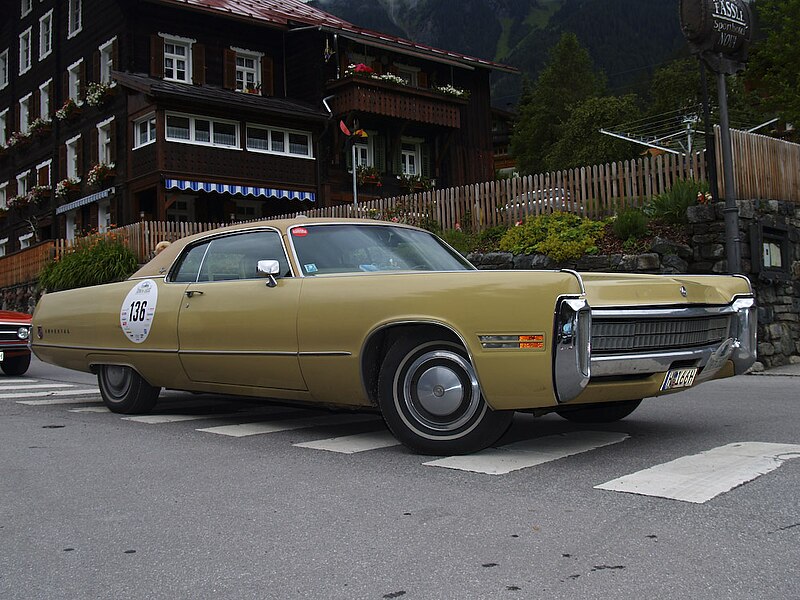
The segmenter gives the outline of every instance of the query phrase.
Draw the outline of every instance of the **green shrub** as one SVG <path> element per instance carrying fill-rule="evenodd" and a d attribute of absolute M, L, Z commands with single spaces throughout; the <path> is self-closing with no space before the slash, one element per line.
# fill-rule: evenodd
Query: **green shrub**
<path fill-rule="evenodd" d="M 614 232 L 617 237 L 622 240 L 635 239 L 641 238 L 647 234 L 648 226 L 648 216 L 638 208 L 626 208 L 617 214 L 612 226 Z"/>
<path fill-rule="evenodd" d="M 132 251 L 120 242 L 103 238 L 95 238 L 80 244 L 75 250 L 65 255 L 60 260 L 49 262 L 39 274 L 39 284 L 41 288 L 50 292 L 90 286 L 122 280 L 130 276 L 138 267 L 138 262 Z"/>
<path fill-rule="evenodd" d="M 528 254 L 537 253 L 544 254 L 558 262 L 580 258 L 582 255 L 596 251 L 596 241 L 603 237 L 605 224 L 600 221 L 594 221 L 571 213 L 556 212 L 529 218 L 522 225 L 509 229 L 500 241 L 500 249 L 517 254 Z"/>
<path fill-rule="evenodd" d="M 496 226 L 477 233 L 471 233 L 462 229 L 453 229 L 442 232 L 441 237 L 448 243 L 461 253 L 466 254 L 472 252 L 488 252 L 498 249 L 500 240 L 508 230 L 508 226 Z"/>
<path fill-rule="evenodd" d="M 706 193 L 709 188 L 708 183 L 704 181 L 688 180 L 677 180 L 669 190 L 651 199 L 645 206 L 645 213 L 652 218 L 657 218 L 673 224 L 687 224 L 687 209 L 696 204 L 698 192 Z"/>

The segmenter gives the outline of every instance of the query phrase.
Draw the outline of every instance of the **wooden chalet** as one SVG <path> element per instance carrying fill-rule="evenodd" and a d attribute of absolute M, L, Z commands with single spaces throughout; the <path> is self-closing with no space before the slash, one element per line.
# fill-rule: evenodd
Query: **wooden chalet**
<path fill-rule="evenodd" d="M 490 71 L 508 67 L 363 29 L 295 0 L 7 0 L 11 16 L 0 23 L 0 255 L 55 237 L 68 237 L 142 220 L 215 221 L 243 220 L 351 201 L 354 157 L 360 198 L 395 195 L 413 189 L 459 185 L 493 179 L 493 150 L 489 84 Z"/>

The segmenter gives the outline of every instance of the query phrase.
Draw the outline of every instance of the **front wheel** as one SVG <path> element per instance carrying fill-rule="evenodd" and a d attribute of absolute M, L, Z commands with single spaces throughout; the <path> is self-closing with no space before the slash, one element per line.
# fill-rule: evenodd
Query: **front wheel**
<path fill-rule="evenodd" d="M 126 414 L 138 414 L 150 412 L 155 405 L 160 392 L 160 388 L 151 386 L 135 371 L 128 366 L 104 365 L 99 368 L 98 375 L 99 388 L 105 405 L 111 412 Z"/>
<path fill-rule="evenodd" d="M 31 356 L 29 353 L 18 356 L 6 358 L 0 363 L 0 367 L 5 374 L 11 376 L 19 376 L 25 374 L 29 367 L 31 362 Z"/>
<path fill-rule="evenodd" d="M 466 454 L 484 449 L 494 443 L 506 432 L 513 418 L 513 411 L 493 411 L 484 400 L 475 371 L 464 348 L 452 342 L 426 340 L 417 336 L 399 339 L 391 348 L 384 359 L 379 378 L 379 406 L 387 425 L 397 439 L 416 452 L 434 455 Z"/>
<path fill-rule="evenodd" d="M 635 400 L 601 403 L 576 407 L 566 406 L 558 408 L 555 412 L 565 419 L 572 422 L 583 423 L 608 423 L 620 420 L 630 415 L 641 403 L 641 399 Z"/>

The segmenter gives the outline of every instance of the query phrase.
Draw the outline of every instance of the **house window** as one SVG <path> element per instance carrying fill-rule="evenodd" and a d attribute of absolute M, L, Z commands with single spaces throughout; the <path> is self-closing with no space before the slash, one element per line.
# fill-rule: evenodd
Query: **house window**
<path fill-rule="evenodd" d="M 101 163 L 109 164 L 113 162 L 113 139 L 112 132 L 114 117 L 105 121 L 97 125 L 98 135 L 98 161 Z"/>
<path fill-rule="evenodd" d="M 313 158 L 312 145 L 312 136 L 308 132 L 284 130 L 247 125 L 247 150 L 300 157 Z"/>
<path fill-rule="evenodd" d="M 373 155 L 371 139 L 370 138 L 362 139 L 354 143 L 355 155 L 355 162 L 357 167 L 369 167 L 374 166 L 374 157 Z"/>
<path fill-rule="evenodd" d="M 50 106 L 51 102 L 49 90 L 52 80 L 49 80 L 39 87 L 39 117 L 43 120 L 49 120 L 50 116 Z"/>
<path fill-rule="evenodd" d="M 77 227 L 76 226 L 76 211 L 73 210 L 66 213 L 65 216 L 65 234 L 67 240 L 71 241 L 75 240 Z"/>
<path fill-rule="evenodd" d="M 52 22 L 53 12 L 52 9 L 39 19 L 39 60 L 41 60 L 47 56 L 52 52 Z"/>
<path fill-rule="evenodd" d="M 82 86 L 81 75 L 83 60 L 81 59 L 68 67 L 68 95 L 78 103 L 80 103 L 81 88 Z"/>
<path fill-rule="evenodd" d="M 7 188 L 8 182 L 3 182 L 5 183 L 0 184 L 0 209 L 7 210 L 8 206 L 7 205 L 8 198 L 7 193 Z"/>
<path fill-rule="evenodd" d="M 25 249 L 31 247 L 31 241 L 34 235 L 33 232 L 32 232 L 19 236 L 20 249 Z"/>
<path fill-rule="evenodd" d="M 264 54 L 235 48 L 232 48 L 236 52 L 235 90 L 261 94 L 261 58 Z"/>
<path fill-rule="evenodd" d="M 7 121 L 8 109 L 0 111 L 0 144 L 5 145 L 7 141 L 6 134 Z"/>
<path fill-rule="evenodd" d="M 420 174 L 420 147 L 419 143 L 406 141 L 402 141 L 401 146 L 402 174 L 406 175 L 415 176 Z"/>
<path fill-rule="evenodd" d="M 239 137 L 238 124 L 234 122 L 184 115 L 166 113 L 166 140 L 229 148 L 239 148 Z"/>
<path fill-rule="evenodd" d="M 80 135 L 79 135 L 65 142 L 66 150 L 66 177 L 76 179 L 79 175 L 79 151 Z"/>
<path fill-rule="evenodd" d="M 33 7 L 33 0 L 21 0 L 21 17 L 24 17 L 32 11 Z"/>
<path fill-rule="evenodd" d="M 7 253 L 7 249 L 8 237 L 0 239 L 0 257 L 5 256 Z"/>
<path fill-rule="evenodd" d="M 29 170 L 21 173 L 16 176 L 17 186 L 17 196 L 19 197 L 27 195 L 29 190 L 29 186 L 28 184 L 31 171 Z"/>
<path fill-rule="evenodd" d="M 164 36 L 164 79 L 169 80 L 189 83 L 191 80 L 191 51 L 193 40 L 169 36 Z"/>
<path fill-rule="evenodd" d="M 407 65 L 396 65 L 396 75 L 406 81 L 407 85 L 415 87 L 419 85 L 419 81 L 418 74 L 420 70 L 419 68 L 406 66 Z"/>
<path fill-rule="evenodd" d="M 9 77 L 9 70 L 8 53 L 7 49 L 0 53 L 0 89 L 4 88 L 8 85 Z"/>
<path fill-rule="evenodd" d="M 111 224 L 110 201 L 106 200 L 98 203 L 98 233 L 106 233 L 110 228 Z"/>
<path fill-rule="evenodd" d="M 22 74 L 30 70 L 32 64 L 31 45 L 32 35 L 30 26 L 19 37 L 19 73 Z"/>
<path fill-rule="evenodd" d="M 31 102 L 32 95 L 29 94 L 19 100 L 19 118 L 20 116 L 19 131 L 22 133 L 27 133 L 29 129 Z"/>
<path fill-rule="evenodd" d="M 72 38 L 80 32 L 82 28 L 82 0 L 69 0 L 68 7 L 68 38 Z"/>
<path fill-rule="evenodd" d="M 99 78 L 102 83 L 110 84 L 112 81 L 111 76 L 111 72 L 114 68 L 113 59 L 113 49 L 116 37 L 99 46 L 99 51 L 100 59 L 99 63 L 100 69 Z"/>
<path fill-rule="evenodd" d="M 156 139 L 156 118 L 154 114 L 152 114 L 134 122 L 134 149 L 153 143 Z"/>
<path fill-rule="evenodd" d="M 44 162 L 36 165 L 36 185 L 43 186 L 51 186 L 51 176 L 50 172 L 52 163 L 51 159 Z"/>

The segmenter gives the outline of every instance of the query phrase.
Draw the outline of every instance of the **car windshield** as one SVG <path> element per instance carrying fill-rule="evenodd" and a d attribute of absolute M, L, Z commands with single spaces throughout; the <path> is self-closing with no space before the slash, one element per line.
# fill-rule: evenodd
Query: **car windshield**
<path fill-rule="evenodd" d="M 426 232 L 387 225 L 337 224 L 333 225 L 314 225 L 293 227 L 290 233 L 303 274 L 310 276 L 338 273 L 412 270 L 429 271 L 452 271 L 473 270 L 472 266 L 460 255 L 446 246 L 435 236 Z"/>

